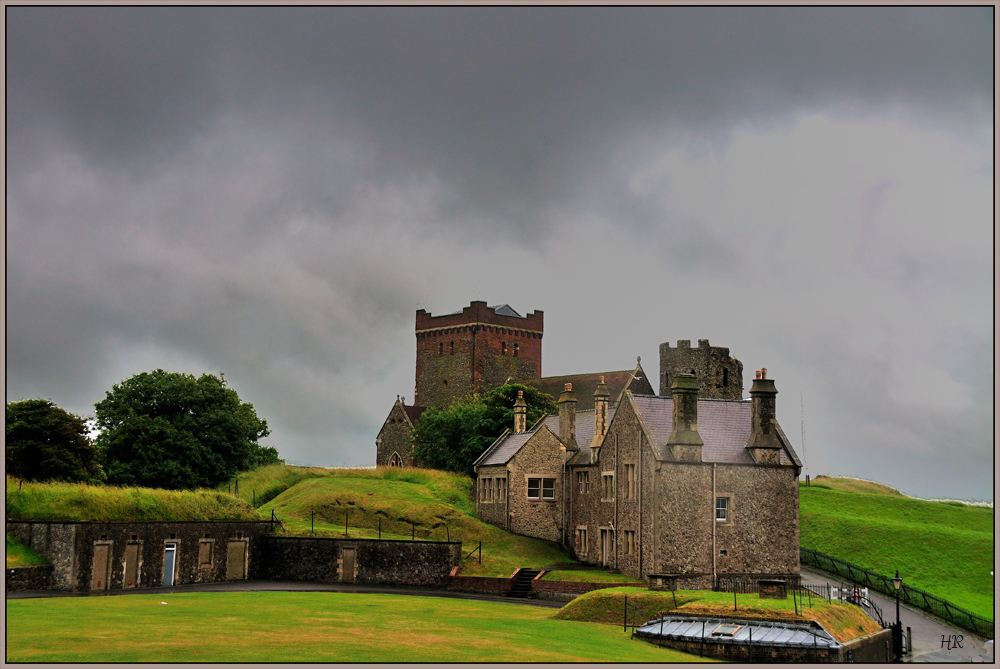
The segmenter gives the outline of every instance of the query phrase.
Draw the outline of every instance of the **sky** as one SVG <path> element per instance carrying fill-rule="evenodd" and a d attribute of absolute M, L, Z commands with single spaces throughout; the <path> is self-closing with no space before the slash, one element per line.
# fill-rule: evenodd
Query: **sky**
<path fill-rule="evenodd" d="M 746 397 L 755 371 L 765 366 L 777 389 L 777 417 L 810 475 L 845 475 L 881 481 L 917 497 L 994 498 L 994 15 L 992 7 L 303 8 L 6 7 L 6 401 L 39 396 L 86 417 L 114 384 L 145 370 L 224 374 L 227 382 L 269 422 L 271 444 L 290 464 L 373 466 L 376 436 L 398 394 L 413 400 L 416 310 L 449 314 L 476 300 L 544 313 L 543 375 L 630 369 L 639 355 L 648 374 L 657 374 L 660 342 L 706 339 L 743 361 Z"/>

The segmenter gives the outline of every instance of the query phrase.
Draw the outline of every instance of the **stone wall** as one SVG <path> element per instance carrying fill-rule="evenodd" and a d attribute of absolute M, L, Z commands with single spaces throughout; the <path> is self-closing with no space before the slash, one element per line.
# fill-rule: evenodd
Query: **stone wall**
<path fill-rule="evenodd" d="M 549 429 L 543 426 L 537 430 L 508 463 L 510 474 L 508 491 L 510 498 L 510 531 L 526 536 L 557 542 L 562 540 L 562 521 L 564 509 L 563 463 L 565 454 L 558 439 Z M 554 479 L 554 499 L 528 499 L 528 478 Z"/>
<path fill-rule="evenodd" d="M 694 373 L 698 381 L 698 396 L 703 399 L 742 399 L 743 385 L 742 379 L 743 367 L 741 362 L 731 357 L 728 348 L 710 346 L 707 338 L 698 341 L 698 348 L 691 348 L 689 340 L 678 340 L 676 348 L 672 348 L 668 342 L 660 343 L 660 395 L 669 396 L 673 376 L 679 373 Z"/>
<path fill-rule="evenodd" d="M 390 412 L 378 435 L 376 461 L 376 466 L 389 466 L 392 453 L 398 453 L 402 460 L 402 466 L 420 466 L 413 461 L 412 455 L 411 424 L 403 409 L 401 404 L 397 401 Z"/>
<path fill-rule="evenodd" d="M 499 499 L 497 491 L 498 480 L 503 480 L 505 485 L 509 484 L 508 468 L 504 465 L 480 466 L 477 472 L 475 496 L 477 501 L 477 517 L 483 521 L 505 530 L 508 526 L 508 507 L 509 499 L 506 492 L 503 499 Z M 492 480 L 493 488 L 493 499 L 484 499 L 483 484 L 484 480 L 488 481 Z"/>
<path fill-rule="evenodd" d="M 77 523 L 7 522 L 7 531 L 21 539 L 28 547 L 46 557 L 53 565 L 52 588 L 76 591 L 91 591 L 95 552 L 98 545 L 108 545 L 110 557 L 108 578 L 101 580 L 100 590 L 162 586 L 164 581 L 164 557 L 166 544 L 176 544 L 174 584 L 226 581 L 230 542 L 242 544 L 246 578 L 258 577 L 259 543 L 256 539 L 269 532 L 272 525 L 266 521 L 166 521 L 162 522 L 83 522 Z M 136 564 L 134 583 L 128 584 L 126 577 L 126 549 L 134 545 Z"/>
<path fill-rule="evenodd" d="M 461 542 L 410 541 L 270 536 L 263 538 L 265 559 L 261 577 L 273 580 L 306 581 L 328 583 L 355 582 L 361 584 L 428 586 L 443 586 L 447 584 L 449 573 L 461 558 Z M 355 550 L 355 572 L 346 578 L 343 572 L 343 552 L 345 548 Z"/>
<path fill-rule="evenodd" d="M 506 578 L 457 576 L 458 567 L 454 567 L 449 576 L 447 583 L 447 590 L 472 592 L 502 596 L 507 595 L 512 589 L 514 580 L 513 576 Z"/>
<path fill-rule="evenodd" d="M 33 565 L 19 567 L 7 568 L 5 586 L 7 592 L 25 591 L 50 589 L 52 585 L 53 565 Z"/>

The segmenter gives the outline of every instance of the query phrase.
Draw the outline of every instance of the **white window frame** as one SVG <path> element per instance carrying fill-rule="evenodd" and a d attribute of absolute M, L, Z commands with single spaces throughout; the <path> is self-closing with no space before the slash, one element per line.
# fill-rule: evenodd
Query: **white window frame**
<path fill-rule="evenodd" d="M 732 522 L 732 496 L 727 494 L 716 494 L 714 516 L 717 523 L 723 524 Z M 720 508 L 724 513 L 723 517 L 719 517 Z M 724 503 L 720 507 L 720 501 Z"/>

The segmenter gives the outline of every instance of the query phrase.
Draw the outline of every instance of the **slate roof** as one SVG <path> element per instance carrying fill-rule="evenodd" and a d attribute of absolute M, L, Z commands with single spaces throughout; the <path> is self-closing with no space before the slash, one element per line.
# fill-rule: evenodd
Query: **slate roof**
<path fill-rule="evenodd" d="M 698 399 L 698 431 L 704 443 L 702 450 L 702 461 L 735 464 L 754 464 L 745 448 L 751 432 L 751 401 L 741 400 Z M 661 459 L 670 459 L 666 446 L 672 427 L 672 401 L 671 397 L 633 395 L 634 400 L 642 421 L 647 427 Z M 783 433 L 779 429 L 779 437 L 785 447 L 780 454 L 780 464 L 799 464 L 797 457 L 793 459 L 789 454 L 794 452 Z"/>
<path fill-rule="evenodd" d="M 552 396 L 558 401 L 566 383 L 571 383 L 577 400 L 576 412 L 594 410 L 593 394 L 601 376 L 605 376 L 605 384 L 609 393 L 609 404 L 613 406 L 617 403 L 623 391 L 629 388 L 633 393 L 650 394 L 655 393 L 644 373 L 640 374 L 642 378 L 633 378 L 633 369 L 616 371 L 546 377 L 524 380 L 519 382 L 533 387 Z"/>
<path fill-rule="evenodd" d="M 403 407 L 406 414 L 411 423 L 415 423 L 422 414 L 425 411 L 426 407 L 418 406 L 414 405 L 410 406 L 404 405 Z"/>
<path fill-rule="evenodd" d="M 525 318 L 519 314 L 508 305 L 507 304 L 503 304 L 490 307 L 489 308 L 494 310 L 496 315 L 508 316 L 520 318 Z"/>

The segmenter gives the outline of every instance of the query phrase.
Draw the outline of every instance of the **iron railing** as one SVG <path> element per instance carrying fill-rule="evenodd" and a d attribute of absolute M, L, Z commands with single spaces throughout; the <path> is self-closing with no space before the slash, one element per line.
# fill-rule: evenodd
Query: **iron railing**
<path fill-rule="evenodd" d="M 994 638 L 994 620 L 975 614 L 941 598 L 909 585 L 904 582 L 898 592 L 900 602 L 939 617 L 956 626 L 986 638 Z M 842 576 L 854 582 L 873 589 L 895 599 L 897 593 L 890 577 L 843 560 L 803 547 L 800 551 L 801 564 L 814 566 L 828 572 Z"/>

